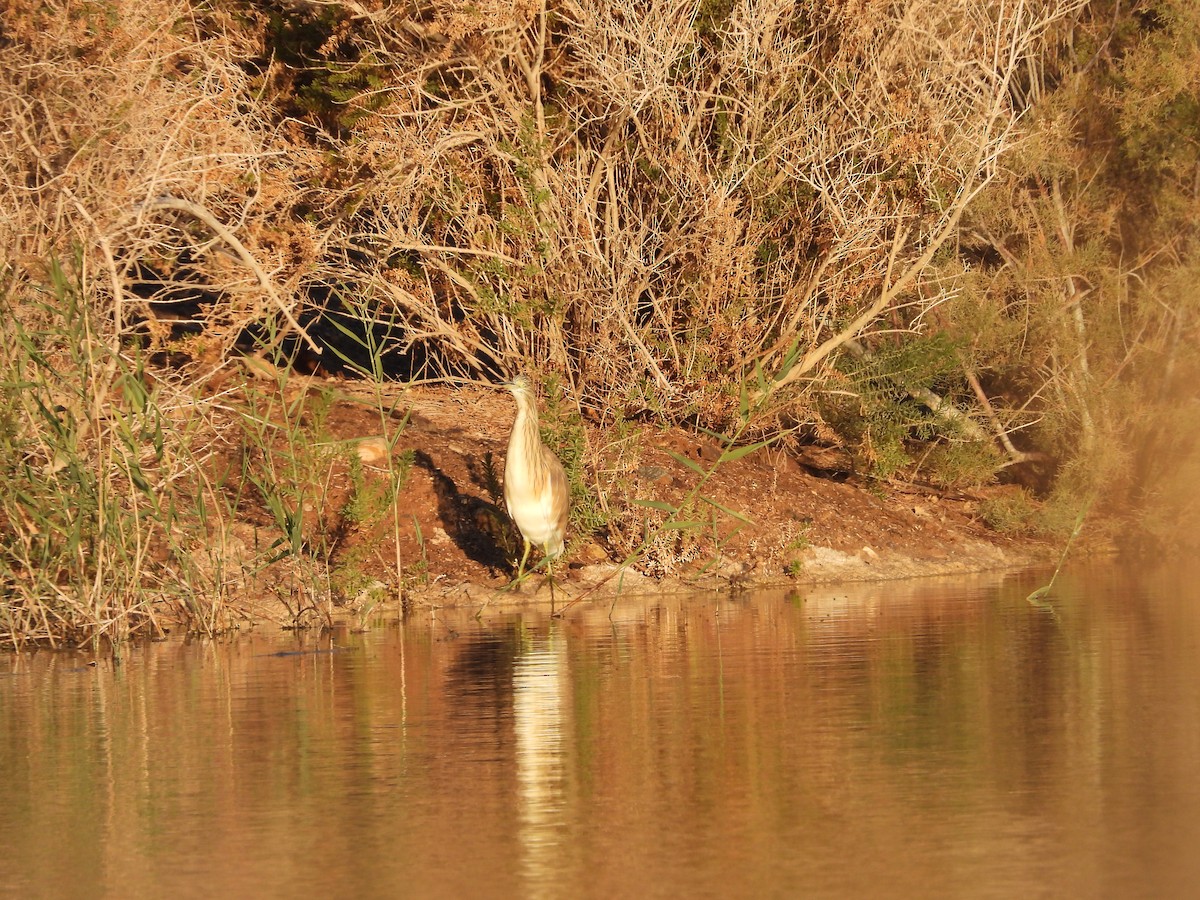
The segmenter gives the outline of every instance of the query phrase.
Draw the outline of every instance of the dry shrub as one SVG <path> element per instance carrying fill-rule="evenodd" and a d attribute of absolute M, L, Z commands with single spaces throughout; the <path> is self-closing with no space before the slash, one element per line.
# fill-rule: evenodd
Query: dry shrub
<path fill-rule="evenodd" d="M 109 322 L 108 337 L 114 338 L 135 326 L 153 326 L 144 304 L 179 298 L 182 289 L 221 299 L 209 309 L 208 335 L 228 346 L 240 328 L 296 306 L 296 287 L 315 257 L 313 233 L 293 212 L 307 160 L 304 152 L 285 153 L 246 75 L 223 38 L 202 35 L 186 2 L 112 2 L 81 7 L 22 3 L 8 18 L 0 84 L 0 112 L 9 124 L 0 141 L 6 163 L 0 197 L 5 213 L 0 235 L 19 282 L 43 277 L 49 258 L 71 259 L 79 251 L 86 301 Z M 157 199 L 179 197 L 233 231 L 245 252 L 239 255 L 196 214 L 158 207 Z"/>
<path fill-rule="evenodd" d="M 355 139 L 339 147 L 340 165 L 358 174 L 352 211 L 326 226 L 327 280 L 354 284 L 384 316 L 400 321 L 408 350 L 422 344 L 437 374 L 530 364 L 566 375 L 581 403 L 724 427 L 737 415 L 737 386 L 758 365 L 790 387 L 881 314 L 909 303 L 899 320 L 910 324 L 937 295 L 922 296 L 919 276 L 1013 139 L 1012 81 L 1046 26 L 1073 4 L 1047 3 L 998 8 L 989 3 L 739 2 L 724 10 L 686 0 L 563 3 L 453 5 L 415 20 L 381 11 L 364 14 L 352 36 L 354 65 L 376 67 L 382 84 L 348 102 L 372 113 L 355 123 Z M 802 390 L 779 395 L 807 409 Z"/>
<path fill-rule="evenodd" d="M 937 295 L 922 296 L 919 276 L 1013 137 L 1012 80 L 1048 24 L 1071 8 L 1071 0 L 1000 7 L 987 3 L 741 0 L 727 7 L 690 0 L 449 3 L 398 8 L 372 3 L 232 7 L 114 1 L 83 14 L 27 3 L 18 6 L 6 34 L 3 109 L 15 126 L 4 134 L 6 243 L 21 270 L 84 247 L 88 288 L 110 313 L 114 335 L 147 318 L 140 304 L 177 298 L 190 285 L 210 303 L 172 313 L 198 317 L 223 350 L 251 323 L 295 331 L 302 301 L 362 309 L 430 377 L 531 366 L 565 375 L 581 405 L 621 409 L 722 428 L 738 415 L 737 388 L 757 368 L 777 377 L 778 413 L 809 409 L 800 380 L 881 315 L 908 305 L 891 324 L 910 325 Z M 290 34 L 276 22 L 297 22 L 319 33 L 309 66 L 278 62 Z"/>
<path fill-rule="evenodd" d="M 757 380 L 760 418 L 743 436 L 762 437 L 795 420 L 814 418 L 810 381 L 840 345 L 887 315 L 889 327 L 914 328 L 938 294 L 921 276 L 1015 136 L 1014 80 L 1049 24 L 1079 4 L 1072 0 L 997 5 L 986 0 L 879 2 L 872 0 L 735 0 L 729 4 L 679 0 L 486 0 L 482 2 L 190 3 L 185 0 L 109 0 L 85 5 L 11 0 L 0 33 L 0 240 L 5 298 L 30 329 L 48 310 L 41 302 L 54 258 L 62 261 L 86 314 L 82 340 L 96 344 L 80 415 L 89 422 L 91 463 L 116 488 L 129 474 L 101 451 L 123 419 L 114 383 L 140 369 L 136 348 L 173 348 L 188 333 L 194 367 L 157 377 L 179 446 L 163 454 L 155 489 L 203 491 L 196 442 L 221 438 L 219 421 L 190 425 L 212 408 L 194 405 L 197 383 L 223 367 L 239 339 L 298 340 L 311 313 L 348 314 L 386 337 L 413 376 L 487 375 L 520 367 L 556 374 L 582 409 L 725 429 L 748 416 L 739 388 Z M 40 423 L 26 416 L 18 430 L 35 433 Z"/>
<path fill-rule="evenodd" d="M 1049 20 L 1064 13 L 1065 2 L 998 8 L 986 2 L 840 3 L 743 0 L 725 8 L 688 0 L 451 3 L 398 10 L 384 4 L 282 7 L 279 14 L 326 30 L 309 70 L 266 62 L 280 38 L 265 15 L 234 17 L 221 5 L 197 18 L 185 3 L 114 3 L 88 18 L 30 5 L 14 16 L 7 53 L 33 63 L 8 67 L 5 105 L 18 125 L 6 137 L 13 168 L 6 193 L 21 259 L 42 259 L 71 241 L 90 250 L 92 272 L 106 274 L 116 332 L 136 315 L 126 286 L 152 271 L 154 284 L 199 280 L 208 293 L 207 328 L 227 345 L 247 324 L 294 313 L 301 298 L 350 293 L 437 375 L 532 365 L 567 376 L 582 404 L 644 410 L 723 428 L 736 413 L 736 387 L 756 365 L 790 385 L 830 355 L 824 343 L 907 301 L 906 324 L 921 312 L 918 276 L 1012 139 L 1011 80 Z M 164 194 L 182 198 L 228 226 L 246 252 L 236 251 L 191 209 L 147 206 Z M 283 116 L 299 92 L 326 105 L 302 125 Z"/>
<path fill-rule="evenodd" d="M 155 621 L 153 600 L 168 597 L 180 603 L 197 627 L 216 628 L 225 617 L 217 602 L 242 575 L 229 547 L 230 510 L 204 461 L 220 448 L 228 426 L 196 392 L 196 381 L 215 373 L 242 328 L 292 314 L 298 283 L 315 255 L 309 226 L 291 213 L 308 150 L 282 158 L 277 133 L 225 37 L 201 31 L 187 3 L 164 0 L 86 4 L 16 2 L 7 8 L 0 38 L 0 159 L 0 298 L 2 302 L 0 410 L 6 425 L 0 460 L 8 490 L 0 500 L 0 575 L 5 595 L 0 640 L 122 637 Z M 213 301 L 188 307 L 191 316 L 202 319 L 210 352 L 199 355 L 190 379 L 145 368 L 146 355 L 171 335 L 148 306 L 170 302 L 173 312 L 184 295 Z"/>

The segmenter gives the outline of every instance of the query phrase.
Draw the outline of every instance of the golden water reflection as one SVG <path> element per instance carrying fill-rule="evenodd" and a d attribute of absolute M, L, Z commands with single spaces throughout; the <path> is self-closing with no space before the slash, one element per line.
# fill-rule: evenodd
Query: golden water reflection
<path fill-rule="evenodd" d="M 82 654 L 45 653 L 0 657 L 1 896 L 63 896 L 794 896 L 1191 896 L 1200 869 L 1200 580 L 1190 571 L 1135 578 L 1113 568 L 1074 573 L 1051 611 L 1026 604 L 1033 576 L 835 588 L 741 598 L 662 598 L 576 608 L 561 622 L 540 611 L 509 611 L 477 624 L 469 613 L 435 612 L 359 634 L 249 634 L 226 641 L 173 641 L 134 648 L 119 665 Z"/>
<path fill-rule="evenodd" d="M 565 750 L 567 659 L 566 646 L 556 626 L 550 624 L 544 636 L 530 636 L 529 643 L 515 663 L 513 678 L 513 710 L 519 809 L 519 838 L 523 854 L 522 875 L 535 897 L 552 887 L 566 834 Z"/>

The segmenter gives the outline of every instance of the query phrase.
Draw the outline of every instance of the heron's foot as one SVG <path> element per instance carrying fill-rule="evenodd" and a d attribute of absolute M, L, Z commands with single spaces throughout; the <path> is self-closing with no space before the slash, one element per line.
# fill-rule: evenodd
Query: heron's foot
<path fill-rule="evenodd" d="M 512 592 L 528 596 L 537 596 L 542 593 L 548 581 L 547 577 L 539 573 L 533 572 L 526 572 L 522 577 L 511 582 L 509 588 Z"/>
<path fill-rule="evenodd" d="M 562 579 L 552 574 L 541 571 L 536 567 L 515 577 L 509 582 L 499 589 L 497 593 L 511 593 L 540 599 L 548 593 L 552 596 L 557 591 L 561 591 L 563 584 Z"/>

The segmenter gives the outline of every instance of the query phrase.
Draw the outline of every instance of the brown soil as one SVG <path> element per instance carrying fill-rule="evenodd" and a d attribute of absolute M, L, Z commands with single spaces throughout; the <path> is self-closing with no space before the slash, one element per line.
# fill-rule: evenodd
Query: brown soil
<path fill-rule="evenodd" d="M 729 589 L 794 583 L 893 579 L 1018 567 L 1047 557 L 1046 546 L 997 534 L 982 524 L 975 513 L 981 501 L 1006 489 L 995 486 L 972 493 L 943 492 L 916 484 L 877 484 L 847 473 L 838 452 L 806 448 L 802 457 L 769 448 L 720 466 L 701 493 L 749 521 L 742 521 L 707 502 L 696 504 L 708 522 L 703 536 L 673 530 L 628 568 L 618 567 L 642 532 L 641 520 L 655 512 L 628 503 L 635 498 L 678 503 L 698 481 L 698 474 L 672 456 L 672 452 L 708 468 L 720 453 L 714 441 L 678 430 L 646 430 L 613 448 L 605 435 L 590 433 L 594 447 L 610 446 L 603 459 L 610 510 L 624 510 L 617 529 L 592 536 L 569 534 L 566 562 L 556 564 L 554 581 L 559 598 L 681 589 Z M 398 531 L 406 597 L 411 602 L 448 606 L 489 602 L 526 602 L 550 597 L 540 573 L 526 580 L 520 589 L 498 590 L 511 583 L 517 543 L 484 462 L 490 453 L 495 475 L 501 474 L 514 405 L 506 392 L 481 388 L 412 388 L 401 395 L 392 424 L 399 433 L 394 452 L 412 451 L 412 466 L 400 496 L 399 529 L 390 517 L 368 528 L 347 527 L 337 541 L 332 563 L 346 574 L 343 600 L 351 609 L 368 601 L 355 585 L 395 585 L 396 557 L 393 535 Z M 380 418 L 351 385 L 341 381 L 334 386 L 337 398 L 323 425 L 328 440 L 362 443 L 365 453 L 382 430 Z M 330 469 L 324 521 L 332 522 L 350 495 L 349 465 L 344 460 Z M 271 519 L 263 511 L 248 516 L 244 540 L 260 544 Z M 381 466 L 364 466 L 367 478 L 384 478 Z M 304 379 L 311 390 L 319 379 Z"/>

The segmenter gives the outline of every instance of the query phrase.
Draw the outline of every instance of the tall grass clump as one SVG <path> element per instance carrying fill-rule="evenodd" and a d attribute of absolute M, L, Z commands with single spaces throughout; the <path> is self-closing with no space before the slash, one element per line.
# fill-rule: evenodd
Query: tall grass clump
<path fill-rule="evenodd" d="M 153 629 L 166 612 L 208 632 L 230 624 L 224 601 L 254 565 L 253 551 L 233 534 L 234 511 L 210 461 L 229 437 L 230 418 L 222 413 L 217 384 L 227 370 L 226 354 L 246 328 L 273 324 L 297 331 L 289 277 L 303 265 L 303 224 L 274 204 L 296 202 L 268 188 L 278 156 L 233 38 L 199 34 L 190 4 L 169 0 L 141 3 L 113 0 L 69 9 L 19 0 L 6 8 L 0 40 L 0 166 L 0 264 L 3 491 L 0 495 L 3 595 L 0 599 L 0 642 L 114 640 Z M 166 358 L 184 358 L 183 366 L 163 367 Z"/>
<path fill-rule="evenodd" d="M 208 606 L 221 591 L 197 550 L 211 535 L 192 530 L 205 519 L 195 511 L 206 502 L 191 459 L 182 451 L 192 443 L 187 420 L 170 412 L 170 392 L 154 384 L 140 350 L 117 348 L 100 339 L 101 324 L 83 302 L 78 284 L 58 262 L 50 263 L 49 280 L 35 300 L 16 305 L 10 289 L 0 296 L 3 340 L 0 363 L 0 474 L 6 487 L 0 493 L 0 578 L 3 588 L 0 642 L 16 646 L 30 640 L 54 643 L 105 639 L 116 643 L 135 633 L 154 629 L 163 604 L 179 608 L 198 627 L 211 629 L 215 623 Z"/>
<path fill-rule="evenodd" d="M 285 359 L 276 357 L 273 363 L 255 360 L 261 377 L 244 385 L 237 407 L 240 436 L 239 468 L 228 481 L 240 500 L 267 513 L 266 528 L 256 530 L 259 554 L 256 571 L 272 570 L 268 583 L 285 607 L 290 624 L 298 626 L 314 621 L 329 623 L 335 601 L 348 599 L 369 581 L 358 568 L 364 557 L 376 554 L 384 543 L 392 543 L 398 593 L 402 593 L 406 566 L 400 555 L 400 494 L 411 470 L 414 453 L 396 451 L 408 417 L 384 392 L 382 363 L 385 344 L 369 331 L 342 325 L 344 336 L 362 352 L 341 357 L 375 388 L 364 402 L 376 416 L 380 433 L 369 436 L 373 474 L 359 454 L 362 439 L 337 440 L 327 423 L 335 400 L 332 390 L 294 376 Z M 353 550 L 346 549 L 351 536 L 367 535 Z M 348 320 L 360 325 L 370 320 L 356 316 Z"/>

